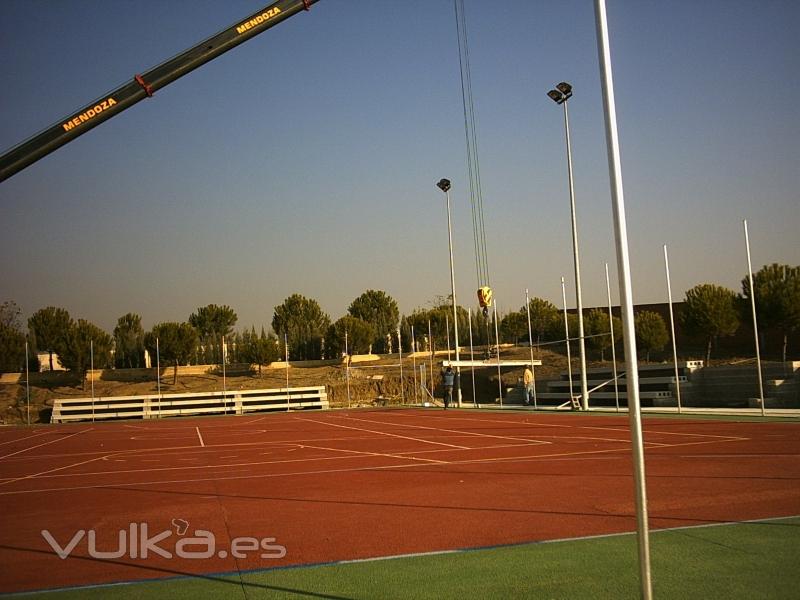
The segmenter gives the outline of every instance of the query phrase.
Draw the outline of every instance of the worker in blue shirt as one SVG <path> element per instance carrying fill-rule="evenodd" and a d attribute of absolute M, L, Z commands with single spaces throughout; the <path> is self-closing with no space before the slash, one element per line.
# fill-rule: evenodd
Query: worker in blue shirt
<path fill-rule="evenodd" d="M 448 366 L 442 374 L 444 389 L 444 405 L 445 411 L 448 407 L 450 402 L 452 401 L 455 376 L 451 366 Z"/>

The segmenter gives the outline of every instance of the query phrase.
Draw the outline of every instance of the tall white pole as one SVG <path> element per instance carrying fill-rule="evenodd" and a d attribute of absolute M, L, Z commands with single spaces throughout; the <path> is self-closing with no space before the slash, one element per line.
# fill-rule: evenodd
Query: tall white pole
<path fill-rule="evenodd" d="M 447 349 L 447 358 L 449 363 L 451 360 L 451 351 L 449 333 L 450 335 L 449 320 L 449 316 L 446 315 L 446 327 Z"/>
<path fill-rule="evenodd" d="M 430 318 L 428 321 L 428 341 L 430 353 L 430 388 L 431 398 L 433 401 L 434 383 L 434 349 L 432 333 L 431 324 Z"/>
<path fill-rule="evenodd" d="M 530 367 L 533 378 L 532 378 L 534 409 L 537 409 L 536 387 L 535 382 L 535 369 L 533 363 L 533 356 L 532 333 L 530 310 L 529 290 L 526 288 L 525 292 L 526 304 L 527 319 L 529 338 L 530 360 Z"/>
<path fill-rule="evenodd" d="M 348 408 L 352 407 L 351 406 L 351 397 L 350 378 L 349 374 L 350 366 L 350 355 L 348 345 L 348 333 L 345 329 L 345 350 L 346 372 L 347 395 L 348 399 Z"/>
<path fill-rule="evenodd" d="M 475 374 L 474 357 L 473 334 L 472 329 L 471 308 L 468 308 L 469 331 L 470 349 L 470 359 L 473 364 L 470 369 L 472 382 L 473 400 L 474 407 L 477 408 L 478 406 L 476 393 Z"/>
<path fill-rule="evenodd" d="M 224 411 L 226 415 L 228 407 L 227 405 L 226 386 L 226 351 L 225 336 L 221 336 L 221 347 L 222 369 L 222 376 L 223 398 Z"/>
<path fill-rule="evenodd" d="M 678 412 L 680 414 L 682 410 L 681 394 L 678 364 L 676 338 L 676 332 L 674 318 L 672 293 L 667 245 L 663 245 L 668 297 L 668 301 L 672 342 L 674 370 Z"/>
<path fill-rule="evenodd" d="M 604 107 L 606 136 L 617 255 L 626 365 L 627 392 L 632 443 L 637 516 L 637 535 L 640 572 L 641 595 L 644 600 L 652 600 L 652 580 L 651 576 L 644 454 L 639 394 L 638 359 L 635 342 L 632 287 L 631 280 L 620 156 L 606 11 L 605 0 L 595 0 L 596 28 Z"/>
<path fill-rule="evenodd" d="M 605 263 L 605 271 L 608 305 L 608 309 L 610 328 L 612 359 L 612 368 L 614 383 L 616 412 L 620 412 L 619 397 L 619 391 L 617 369 L 617 363 L 615 347 L 615 339 L 613 323 L 613 316 L 608 263 Z"/>
<path fill-rule="evenodd" d="M 568 373 L 570 404 L 572 404 L 573 398 L 573 379 L 571 361 L 571 356 L 569 330 L 567 307 L 566 300 L 565 281 L 564 277 L 561 277 L 561 283 L 565 334 L 567 365 Z"/>
<path fill-rule="evenodd" d="M 449 253 L 449 258 L 451 281 L 452 306 L 454 321 L 454 335 L 455 349 L 456 371 L 455 369 L 457 407 L 461 408 L 462 402 L 460 376 L 460 365 L 458 325 L 457 306 L 455 282 L 452 236 L 450 200 L 449 189 L 445 192 L 447 207 L 448 231 Z"/>
<path fill-rule="evenodd" d="M 157 368 L 156 366 L 157 374 L 157 378 L 158 402 L 158 418 L 162 417 L 161 416 L 161 405 L 162 401 L 161 388 L 160 365 L 160 356 L 159 343 L 159 339 L 157 336 L 156 341 L 156 350 Z"/>
<path fill-rule="evenodd" d="M 94 371 L 93 348 L 93 340 L 90 340 L 90 362 L 91 382 L 90 380 L 91 388 L 92 410 L 92 423 L 95 419 L 95 407 L 94 384 Z"/>
<path fill-rule="evenodd" d="M 411 325 L 411 347 L 412 367 L 414 375 L 414 404 L 418 404 L 418 391 L 417 376 L 415 355 L 416 353 L 416 345 L 415 338 L 414 327 L 415 326 Z"/>
<path fill-rule="evenodd" d="M 765 416 L 765 399 L 764 395 L 760 353 L 758 329 L 757 324 L 755 298 L 755 290 L 753 280 L 751 258 L 747 221 L 743 219 L 743 224 L 746 246 L 751 303 L 757 364 L 758 385 L 762 416 Z"/>
<path fill-rule="evenodd" d="M 30 426 L 30 394 L 29 371 L 29 344 L 26 339 L 25 350 L 25 357 L 26 385 L 27 414 L 27 425 Z"/>
<path fill-rule="evenodd" d="M 500 362 L 500 344 L 498 324 L 498 319 L 497 302 L 495 297 L 495 302 L 493 303 L 494 313 L 495 338 L 497 349 L 497 357 L 498 379 L 500 406 L 502 409 L 503 405 L 503 399 L 502 382 Z"/>
<path fill-rule="evenodd" d="M 581 406 L 583 410 L 588 410 L 588 384 L 587 379 L 584 334 L 584 326 L 582 304 L 582 297 L 579 254 L 573 176 L 571 148 L 567 101 L 563 101 L 568 165 L 569 190 L 570 196 L 572 234 L 576 295 L 578 323 L 578 333 L 580 364 L 581 398 Z"/>
<path fill-rule="evenodd" d="M 291 411 L 290 410 L 290 403 L 289 380 L 289 363 L 288 340 L 288 334 L 286 331 L 284 334 L 285 348 L 285 370 L 287 402 L 287 412 Z"/>
<path fill-rule="evenodd" d="M 401 330 L 399 324 L 398 325 L 397 330 L 398 348 L 400 368 L 400 382 L 401 400 L 401 404 L 405 403 L 404 391 L 403 380 L 403 374 L 402 351 L 402 345 Z"/>

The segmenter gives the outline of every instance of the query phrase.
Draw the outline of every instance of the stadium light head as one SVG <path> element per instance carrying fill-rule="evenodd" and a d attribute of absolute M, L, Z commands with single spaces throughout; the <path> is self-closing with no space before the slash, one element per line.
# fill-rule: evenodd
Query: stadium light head
<path fill-rule="evenodd" d="M 557 90 L 554 89 L 547 92 L 547 94 L 552 100 L 558 104 L 563 104 L 564 100 L 563 94 Z"/>
<path fill-rule="evenodd" d="M 443 178 L 436 184 L 444 193 L 448 192 L 451 187 L 451 183 L 450 180 Z"/>
<path fill-rule="evenodd" d="M 547 95 L 558 104 L 562 104 L 572 97 L 572 85 L 566 82 L 562 82 L 557 84 L 556 88 L 547 92 Z"/>
<path fill-rule="evenodd" d="M 564 96 L 565 100 L 572 96 L 572 87 L 569 83 L 565 82 L 561 82 L 556 86 L 557 90 L 561 92 Z"/>

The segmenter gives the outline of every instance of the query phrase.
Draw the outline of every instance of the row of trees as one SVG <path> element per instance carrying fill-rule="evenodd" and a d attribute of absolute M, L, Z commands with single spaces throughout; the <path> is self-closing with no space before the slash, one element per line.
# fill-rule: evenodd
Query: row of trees
<path fill-rule="evenodd" d="M 742 322 L 751 321 L 751 294 L 749 276 L 742 279 L 742 293 L 738 294 L 724 287 L 712 284 L 700 284 L 687 291 L 685 300 L 677 317 L 686 334 L 703 340 L 706 350 L 706 361 L 710 360 L 712 349 L 721 337 L 732 336 L 739 330 Z M 789 336 L 800 328 L 800 267 L 773 264 L 765 266 L 753 276 L 756 304 L 756 313 L 761 333 L 769 329 L 780 331 L 782 338 L 782 360 L 786 360 Z M 553 340 L 564 340 L 564 321 L 553 303 L 537 298 L 530 300 L 531 331 L 534 343 L 540 344 Z M 661 350 L 670 341 L 667 326 L 660 314 L 649 311 L 641 311 L 635 315 L 635 329 L 637 348 L 645 354 L 649 362 L 650 352 Z M 593 308 L 584 315 L 584 329 L 587 345 L 600 353 L 601 358 L 611 345 L 610 331 L 613 323 L 615 341 L 621 337 L 621 321 L 615 316 L 610 324 L 608 311 Z M 500 324 L 506 340 L 527 339 L 527 309 L 523 306 L 519 312 L 508 314 Z M 577 315 L 568 315 L 568 326 L 571 338 L 577 330 Z"/>
<path fill-rule="evenodd" d="M 584 332 L 587 348 L 596 352 L 601 360 L 605 360 L 606 354 L 612 347 L 612 338 L 615 344 L 620 342 L 622 337 L 622 320 L 618 317 L 609 315 L 607 309 L 593 308 L 584 314 Z M 539 346 L 558 341 L 563 343 L 566 333 L 562 312 L 548 301 L 533 297 L 530 302 L 531 333 L 533 344 Z M 661 350 L 669 340 L 667 326 L 660 314 L 649 311 L 641 311 L 635 314 L 635 328 L 637 347 L 649 362 L 651 352 Z M 512 313 L 503 318 L 500 325 L 503 340 L 518 342 L 528 338 L 528 319 L 526 307 L 524 305 L 518 312 Z M 567 325 L 571 340 L 576 338 L 578 330 L 578 314 L 567 314 Z M 613 326 L 613 339 L 611 332 Z"/>
<path fill-rule="evenodd" d="M 368 290 L 352 301 L 345 316 L 333 322 L 316 301 L 295 293 L 274 309 L 271 325 L 274 333 L 250 331 L 233 332 L 238 319 L 232 307 L 212 304 L 197 309 L 185 322 L 163 322 L 144 332 L 139 314 L 129 313 L 119 318 L 112 336 L 85 319 L 74 320 L 64 308 L 49 307 L 38 310 L 28 320 L 26 333 L 22 325 L 20 308 L 12 301 L 0 304 L 0 371 L 19 371 L 24 367 L 26 339 L 32 349 L 48 352 L 51 370 L 55 353 L 64 367 L 82 374 L 88 369 L 92 350 L 95 368 L 143 368 L 145 349 L 154 357 L 158 353 L 162 364 L 212 364 L 224 361 L 264 365 L 288 354 L 291 361 L 338 357 L 344 353 L 397 352 L 399 342 L 405 352 L 415 349 L 443 349 L 452 341 L 453 315 L 448 297 L 438 297 L 430 309 L 419 309 L 401 317 L 396 301 L 383 291 Z M 743 278 L 741 295 L 714 284 L 701 284 L 689 290 L 678 318 L 687 333 L 705 340 L 707 361 L 717 338 L 734 335 L 743 319 L 749 319 L 750 278 Z M 785 360 L 789 335 L 800 327 L 800 268 L 774 264 L 766 266 L 753 276 L 759 326 L 779 330 L 783 336 L 783 355 Z M 498 326 L 502 342 L 519 342 L 528 338 L 528 307 L 530 311 L 532 343 L 539 345 L 564 339 L 563 314 L 549 301 L 532 297 L 528 306 L 504 316 Z M 604 358 L 611 345 L 611 327 L 616 341 L 621 340 L 621 321 L 601 308 L 587 311 L 583 322 L 588 346 Z M 660 314 L 644 311 L 637 313 L 635 325 L 638 348 L 649 358 L 650 352 L 661 350 L 669 340 L 666 324 Z M 477 346 L 494 342 L 494 324 L 478 310 L 472 312 L 458 306 L 457 314 L 461 344 L 467 343 L 468 332 Z M 568 323 L 572 338 L 577 334 L 577 317 L 569 314 Z M 234 356 L 223 356 L 224 348 L 230 348 Z"/>

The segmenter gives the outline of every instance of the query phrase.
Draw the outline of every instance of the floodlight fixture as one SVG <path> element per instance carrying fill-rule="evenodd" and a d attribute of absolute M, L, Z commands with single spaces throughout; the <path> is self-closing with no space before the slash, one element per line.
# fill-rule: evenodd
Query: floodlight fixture
<path fill-rule="evenodd" d="M 565 100 L 563 94 L 557 90 L 554 89 L 547 92 L 547 94 L 552 100 L 558 104 L 562 104 Z"/>
<path fill-rule="evenodd" d="M 562 82 L 557 84 L 556 88 L 547 92 L 548 96 L 559 105 L 562 104 L 572 97 L 572 85 L 566 82 Z"/>
<path fill-rule="evenodd" d="M 444 193 L 448 192 L 451 187 L 451 183 L 449 179 L 443 178 L 436 184 Z"/>

